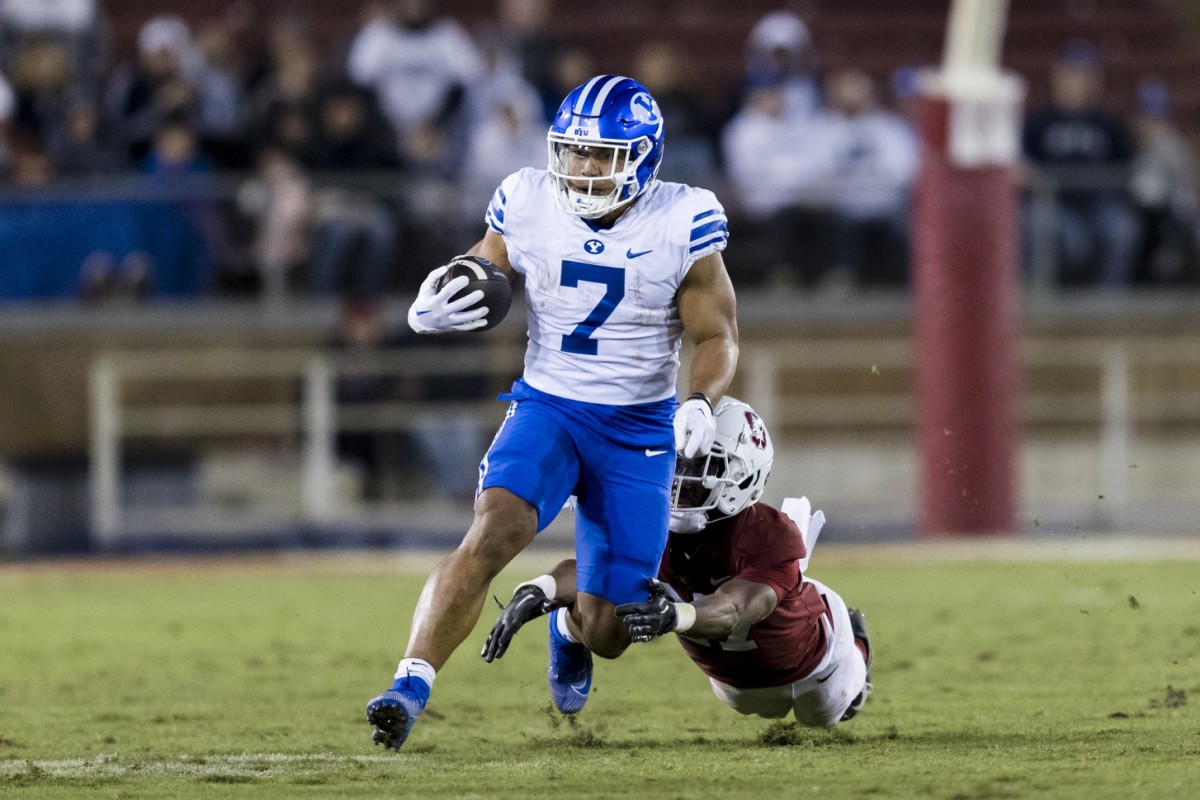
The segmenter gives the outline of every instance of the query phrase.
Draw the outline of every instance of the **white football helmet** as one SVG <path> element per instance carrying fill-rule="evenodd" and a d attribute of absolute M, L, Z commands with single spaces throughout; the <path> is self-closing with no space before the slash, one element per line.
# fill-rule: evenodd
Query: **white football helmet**
<path fill-rule="evenodd" d="M 748 404 L 726 395 L 717 404 L 713 414 L 717 429 L 715 441 L 709 454 L 691 459 L 677 457 L 675 478 L 672 486 L 671 509 L 673 516 L 704 512 L 708 523 L 738 514 L 761 499 L 773 461 L 773 445 L 764 423 Z"/>

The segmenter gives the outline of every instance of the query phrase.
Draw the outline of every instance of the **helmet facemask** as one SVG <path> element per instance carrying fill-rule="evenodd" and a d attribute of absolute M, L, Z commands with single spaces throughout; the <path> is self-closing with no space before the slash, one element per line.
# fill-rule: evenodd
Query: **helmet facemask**
<path fill-rule="evenodd" d="M 556 202 L 567 213 L 586 219 L 601 218 L 629 204 L 654 182 L 662 160 L 664 124 L 660 109 L 644 86 L 630 78 L 617 75 L 597 75 L 574 90 L 561 102 L 548 131 L 548 172 L 554 182 Z"/>
<path fill-rule="evenodd" d="M 550 130 L 547 136 L 549 158 L 548 169 L 557 186 L 556 199 L 560 207 L 568 213 L 587 219 L 596 219 L 630 203 L 645 188 L 639 184 L 638 170 L 653 151 L 652 143 L 644 137 L 632 141 L 575 137 Z M 591 159 L 598 168 L 595 175 L 582 175 L 579 168 L 572 170 L 573 162 Z M 611 192 L 597 193 L 596 186 L 612 183 Z"/>
<path fill-rule="evenodd" d="M 730 482 L 724 475 L 727 465 L 727 458 L 723 447 L 715 442 L 709 454 L 688 459 L 677 455 L 676 469 L 671 492 L 671 510 L 692 511 L 707 511 L 716 508 L 721 487 Z"/>
<path fill-rule="evenodd" d="M 674 533 L 695 533 L 700 531 L 709 523 L 709 512 L 716 507 L 726 467 L 724 448 L 715 442 L 709 454 L 688 459 L 677 455 L 675 474 L 671 488 L 670 505 L 670 530 Z"/>
<path fill-rule="evenodd" d="M 675 533 L 693 533 L 703 529 L 706 524 L 734 516 L 761 500 L 773 461 L 773 446 L 761 421 L 748 405 L 727 396 L 717 404 L 714 415 L 718 431 L 710 454 L 692 459 L 677 458 L 675 475 L 671 492 L 671 530 Z"/>

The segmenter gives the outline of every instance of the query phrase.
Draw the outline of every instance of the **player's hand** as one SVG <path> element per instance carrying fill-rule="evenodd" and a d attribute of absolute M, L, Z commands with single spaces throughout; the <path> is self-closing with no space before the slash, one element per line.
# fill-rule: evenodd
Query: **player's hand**
<path fill-rule="evenodd" d="M 615 610 L 616 615 L 621 618 L 628 629 L 634 642 L 648 642 L 664 634 L 675 630 L 678 620 L 675 604 L 671 602 L 662 583 L 656 579 L 650 579 L 650 598 L 645 601 L 618 605 Z"/>
<path fill-rule="evenodd" d="M 695 393 L 682 403 L 675 412 L 674 421 L 675 448 L 686 459 L 708 454 L 716 437 L 716 426 L 710 402 L 703 394 Z"/>
<path fill-rule="evenodd" d="M 453 279 L 439 290 L 435 290 L 434 283 L 449 269 L 448 265 L 431 271 L 421 285 L 417 295 L 408 312 L 408 323 L 413 330 L 422 334 L 473 330 L 485 325 L 489 309 L 485 306 L 473 307 L 485 296 L 482 291 L 477 290 L 457 299 L 450 300 L 456 293 L 467 285 L 470 279 L 463 275 Z"/>
<path fill-rule="evenodd" d="M 553 599 L 547 597 L 540 587 L 525 584 L 517 589 L 509 603 L 504 606 L 485 643 L 481 655 L 488 663 L 503 656 L 516 632 L 526 623 L 554 609 L 557 605 Z"/>

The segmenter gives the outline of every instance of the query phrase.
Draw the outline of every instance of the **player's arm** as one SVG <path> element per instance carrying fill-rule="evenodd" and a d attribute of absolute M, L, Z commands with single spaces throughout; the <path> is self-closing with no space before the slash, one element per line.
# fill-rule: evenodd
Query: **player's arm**
<path fill-rule="evenodd" d="M 505 240 L 500 234 L 489 228 L 485 233 L 484 237 L 467 251 L 466 255 L 477 256 L 488 260 L 504 272 L 511 280 L 514 272 L 508 254 Z"/>
<path fill-rule="evenodd" d="M 651 597 L 648 601 L 619 605 L 615 612 L 626 624 L 634 642 L 646 642 L 671 631 L 697 638 L 722 639 L 738 628 L 747 628 L 767 617 L 777 606 L 778 598 L 774 589 L 769 585 L 737 578 L 733 578 L 720 586 L 713 594 L 702 597 L 691 603 L 677 603 L 670 600 L 660 583 L 651 581 Z"/>
<path fill-rule="evenodd" d="M 480 655 L 489 663 L 503 656 L 516 633 L 526 623 L 547 613 L 557 607 L 574 605 L 576 597 L 576 563 L 574 559 L 567 559 L 555 566 L 551 572 L 520 584 L 516 588 L 509 603 L 502 606 L 497 620 L 489 634 Z"/>
<path fill-rule="evenodd" d="M 717 430 L 712 415 L 713 404 L 724 394 L 734 375 L 739 355 L 735 292 L 720 253 L 716 252 L 695 261 L 680 287 L 677 297 L 679 313 L 686 334 L 694 346 L 690 374 L 689 397 L 678 409 L 675 419 L 676 449 L 689 458 L 708 453 Z"/>
<path fill-rule="evenodd" d="M 681 284 L 677 298 L 680 317 L 686 334 L 695 347 L 690 372 L 689 393 L 701 393 L 714 402 L 724 395 L 735 373 L 739 353 L 736 314 L 736 296 L 720 252 L 716 252 L 695 261 Z"/>
<path fill-rule="evenodd" d="M 774 589 L 766 584 L 733 578 L 720 586 L 714 593 L 700 598 L 691 604 L 695 610 L 695 622 L 685 631 L 674 628 L 677 632 L 700 638 L 722 639 L 738 628 L 744 629 L 764 619 L 774 611 L 778 603 L 778 597 Z M 677 619 L 679 615 L 678 606 L 686 604 L 675 604 Z"/>

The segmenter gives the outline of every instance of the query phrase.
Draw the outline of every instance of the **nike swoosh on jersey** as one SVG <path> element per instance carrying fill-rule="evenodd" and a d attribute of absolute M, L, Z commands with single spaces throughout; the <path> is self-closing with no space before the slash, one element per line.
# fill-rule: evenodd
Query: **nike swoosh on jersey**
<path fill-rule="evenodd" d="M 645 456 L 652 457 L 665 454 L 671 451 L 667 450 L 661 450 L 645 449 Z"/>
<path fill-rule="evenodd" d="M 822 678 L 817 679 L 816 683 L 822 684 L 829 680 L 832 676 L 837 670 L 840 664 L 834 667 L 834 668 L 829 674 Z"/>
<path fill-rule="evenodd" d="M 734 577 L 730 575 L 715 579 L 710 579 L 710 584 L 715 587 Z"/>
<path fill-rule="evenodd" d="M 648 254 L 654 251 L 652 249 L 644 251 L 636 252 L 629 248 L 626 255 L 628 259 L 632 260 Z"/>

